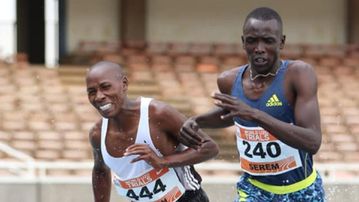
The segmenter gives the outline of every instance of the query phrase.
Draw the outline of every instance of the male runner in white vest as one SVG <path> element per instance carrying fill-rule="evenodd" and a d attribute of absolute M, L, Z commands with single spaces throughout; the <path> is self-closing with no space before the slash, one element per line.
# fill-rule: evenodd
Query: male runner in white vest
<path fill-rule="evenodd" d="M 128 80 L 122 69 L 118 64 L 103 61 L 92 66 L 87 75 L 86 79 L 88 98 L 91 104 L 96 108 L 103 118 L 97 121 L 88 135 L 93 148 L 94 162 L 92 181 L 95 202 L 109 202 L 111 190 L 111 177 L 118 194 L 126 198 L 130 201 L 147 201 L 170 202 L 174 201 L 185 202 L 204 202 L 209 201 L 207 195 L 201 188 L 201 178 L 192 165 L 215 157 L 218 153 L 218 145 L 207 135 L 199 129 L 198 134 L 205 140 L 197 150 L 183 146 L 179 137 L 179 131 L 186 118 L 172 107 L 162 102 L 143 97 L 133 100 L 127 98 Z"/>

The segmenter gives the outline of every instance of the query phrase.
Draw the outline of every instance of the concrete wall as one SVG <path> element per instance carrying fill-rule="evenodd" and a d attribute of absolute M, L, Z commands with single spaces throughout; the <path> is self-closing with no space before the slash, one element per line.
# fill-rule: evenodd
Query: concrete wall
<path fill-rule="evenodd" d="M 100 41 L 118 41 L 119 37 L 119 29 L 120 21 L 118 13 L 119 7 L 119 0 L 72 0 L 67 2 L 67 25 L 66 29 L 67 33 L 67 48 L 70 52 L 76 47 L 81 40 Z"/>
<path fill-rule="evenodd" d="M 76 183 L 72 184 L 62 183 L 48 183 L 38 184 L 26 183 L 22 184 L 14 183 L 0 183 L 0 201 L 13 202 L 84 202 L 93 201 L 93 198 L 91 184 L 87 183 Z M 359 185 L 325 185 L 327 200 L 328 202 L 347 201 L 359 201 Z M 235 197 L 235 187 L 231 184 L 204 184 L 203 186 L 209 197 L 211 202 L 232 202 Z M 124 202 L 126 201 L 117 196 L 113 189 L 111 197 L 111 201 L 115 202 Z"/>
<path fill-rule="evenodd" d="M 346 1 L 338 0 L 303 0 L 299 1 L 293 0 L 253 0 L 249 1 L 241 0 L 228 0 L 224 1 L 216 0 L 183 0 L 179 1 L 173 0 L 152 0 L 147 2 L 146 29 L 146 41 L 208 42 L 218 42 L 239 43 L 242 30 L 242 24 L 245 17 L 249 11 L 256 7 L 263 6 L 268 6 L 277 10 L 282 16 L 284 23 L 284 31 L 287 36 L 287 43 L 328 43 L 341 44 L 346 41 Z M 109 41 L 117 41 L 120 37 L 120 0 L 72 0 L 67 2 L 67 46 L 69 51 L 72 51 L 78 44 L 80 40 Z"/>
<path fill-rule="evenodd" d="M 148 4 L 147 40 L 152 41 L 175 41 L 210 42 L 214 41 L 225 42 L 240 42 L 240 38 L 242 31 L 242 24 L 247 14 L 254 8 L 261 6 L 268 6 L 277 10 L 283 18 L 284 26 L 284 31 L 287 36 L 288 42 L 295 43 L 344 43 L 346 35 L 345 31 L 346 11 L 346 1 L 338 0 L 303 0 L 299 1 L 291 0 L 253 0 L 249 1 L 239 0 L 228 0 L 224 1 L 214 0 L 183 0 L 179 1 L 171 0 L 151 0 Z"/>

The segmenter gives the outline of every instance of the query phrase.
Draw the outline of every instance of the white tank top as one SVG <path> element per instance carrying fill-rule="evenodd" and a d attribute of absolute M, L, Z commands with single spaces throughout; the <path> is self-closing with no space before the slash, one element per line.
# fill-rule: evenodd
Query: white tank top
<path fill-rule="evenodd" d="M 196 177 L 192 174 L 196 174 L 193 167 L 189 166 L 174 168 L 166 168 L 159 170 L 155 170 L 153 167 L 143 160 L 132 163 L 130 161 L 138 156 L 136 155 L 131 156 L 115 157 L 111 156 L 107 151 L 106 145 L 105 143 L 108 125 L 108 119 L 104 118 L 103 117 L 101 131 L 101 150 L 103 159 L 105 163 L 111 170 L 114 174 L 113 181 L 117 191 L 120 195 L 124 196 L 133 201 L 155 201 L 160 200 L 175 201 L 183 194 L 185 190 L 196 190 L 200 188 L 200 180 L 198 174 Z M 149 117 L 148 113 L 149 105 L 152 99 L 141 97 L 140 118 L 135 143 L 142 144 L 148 144 L 151 149 L 159 156 L 163 156 L 160 152 L 154 145 L 151 138 L 149 126 Z"/>

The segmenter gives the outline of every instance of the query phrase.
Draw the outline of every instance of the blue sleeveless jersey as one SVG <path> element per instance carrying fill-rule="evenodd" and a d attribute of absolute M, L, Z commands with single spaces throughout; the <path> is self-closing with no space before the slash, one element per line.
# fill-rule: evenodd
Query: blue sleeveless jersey
<path fill-rule="evenodd" d="M 285 122 L 295 124 L 294 111 L 292 106 L 290 106 L 284 94 L 284 76 L 290 61 L 282 61 L 280 68 L 277 74 L 270 85 L 262 94 L 259 98 L 255 100 L 247 98 L 244 94 L 242 86 L 242 80 L 243 74 L 248 67 L 248 64 L 241 66 L 234 83 L 231 94 L 250 106 L 265 112 L 275 118 Z M 302 165 L 301 167 L 276 175 L 256 176 L 246 173 L 243 175 L 249 175 L 250 178 L 257 180 L 266 184 L 275 185 L 289 185 L 300 181 L 308 177 L 313 172 L 313 162 L 312 155 L 302 150 L 297 149 L 299 153 Z M 258 127 L 259 125 L 255 122 L 243 120 L 238 117 L 234 117 L 234 122 L 247 127 Z"/>

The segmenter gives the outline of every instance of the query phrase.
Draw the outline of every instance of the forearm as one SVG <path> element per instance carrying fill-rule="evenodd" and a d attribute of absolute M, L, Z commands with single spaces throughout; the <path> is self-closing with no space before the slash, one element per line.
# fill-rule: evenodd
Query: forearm
<path fill-rule="evenodd" d="M 271 116 L 266 113 L 259 110 L 255 110 L 253 117 L 254 121 L 256 122 L 263 128 L 272 134 L 277 138 L 288 145 L 293 147 L 299 149 L 306 151 L 314 155 L 319 149 L 321 142 L 321 135 L 320 128 L 316 129 L 306 128 L 295 125 L 291 123 L 287 123 L 279 120 Z"/>
<path fill-rule="evenodd" d="M 227 113 L 226 111 L 220 108 L 217 107 L 212 110 L 204 114 L 192 117 L 193 120 L 197 123 L 200 128 L 222 128 L 227 127 L 233 125 L 233 121 L 231 120 L 225 120 L 221 119 L 221 116 Z"/>
<path fill-rule="evenodd" d="M 218 145 L 212 141 L 208 140 L 204 140 L 199 148 L 200 149 L 194 150 L 196 149 L 189 148 L 184 151 L 163 157 L 162 165 L 160 166 L 167 167 L 178 167 L 182 166 L 191 165 L 203 162 L 213 158 L 218 155 L 219 149 L 218 150 Z"/>
<path fill-rule="evenodd" d="M 93 191 L 95 202 L 108 202 L 110 201 L 111 185 L 111 176 L 110 172 L 106 171 L 107 172 L 93 170 L 92 175 L 92 181 Z"/>

